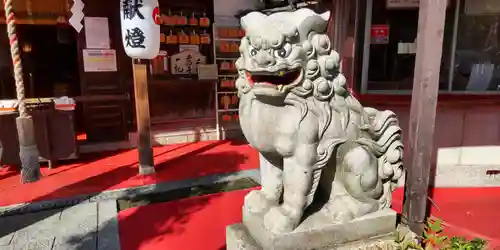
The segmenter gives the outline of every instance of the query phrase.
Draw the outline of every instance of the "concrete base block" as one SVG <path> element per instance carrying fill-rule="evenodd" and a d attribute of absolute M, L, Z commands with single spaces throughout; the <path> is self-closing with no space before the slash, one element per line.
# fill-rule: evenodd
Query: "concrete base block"
<path fill-rule="evenodd" d="M 238 223 L 240 224 L 235 224 L 231 225 L 226 228 L 226 250 L 258 250 L 262 249 L 259 244 L 255 241 L 246 228 L 242 223 Z"/>
<path fill-rule="evenodd" d="M 155 173 L 155 169 L 154 166 L 147 166 L 143 165 L 139 167 L 139 174 L 142 175 L 150 175 Z"/>
<path fill-rule="evenodd" d="M 292 232 L 277 235 L 269 232 L 263 227 L 262 215 L 256 214 L 243 214 L 244 219 L 243 223 L 232 225 L 227 228 L 226 235 L 227 250 L 241 250 L 245 249 L 250 250 L 264 249 L 287 250 L 337 249 L 395 249 L 393 243 L 393 233 L 396 228 L 396 212 L 390 209 L 386 209 L 381 211 L 367 215 L 349 222 L 341 224 L 335 222 L 321 212 L 318 212 L 306 218 L 297 229 Z"/>

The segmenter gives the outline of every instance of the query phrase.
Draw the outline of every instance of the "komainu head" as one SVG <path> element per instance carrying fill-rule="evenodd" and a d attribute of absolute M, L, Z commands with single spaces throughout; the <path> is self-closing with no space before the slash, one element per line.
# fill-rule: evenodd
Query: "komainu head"
<path fill-rule="evenodd" d="M 334 92 L 345 91 L 345 78 L 338 79 L 340 59 L 338 53 L 332 50 L 330 40 L 325 31 L 329 20 L 330 12 L 318 14 L 309 9 L 300 9 L 292 12 L 281 12 L 268 15 L 258 12 L 252 12 L 241 18 L 241 24 L 247 35 L 241 40 L 240 51 L 241 55 L 236 64 L 240 77 L 237 82 L 237 86 L 241 94 L 252 92 L 257 96 L 272 96 L 283 97 L 291 92 L 305 98 L 310 95 L 323 100 L 331 98 Z"/>

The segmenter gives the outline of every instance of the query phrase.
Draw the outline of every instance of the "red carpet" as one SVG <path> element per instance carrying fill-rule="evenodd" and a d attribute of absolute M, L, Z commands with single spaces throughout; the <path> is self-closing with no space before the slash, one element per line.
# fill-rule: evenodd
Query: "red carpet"
<path fill-rule="evenodd" d="M 243 204 L 243 198 L 249 190 L 241 190 L 227 193 L 221 193 L 198 197 L 190 198 L 172 202 L 156 204 L 128 209 L 120 212 L 118 217 L 119 221 L 120 241 L 122 250 L 220 250 L 225 249 L 225 226 L 241 221 L 241 208 Z"/>
<path fill-rule="evenodd" d="M 241 221 L 241 210 L 244 195 L 250 190 L 238 191 L 184 199 L 176 201 L 156 204 L 124 210 L 119 213 L 119 222 L 121 246 L 123 250 L 223 250 L 225 245 L 225 226 Z M 500 207 L 500 188 L 453 189 L 438 189 L 434 191 L 434 200 L 440 207 L 440 211 L 433 210 L 433 215 L 444 220 L 447 226 L 446 233 L 451 236 L 459 235 L 471 238 L 480 237 L 489 241 L 489 249 L 500 249 L 500 224 L 493 222 L 497 217 L 495 209 Z M 393 205 L 395 210 L 401 211 L 403 189 L 398 189 L 394 194 L 394 200 Z M 471 202 L 477 204 L 472 206 Z"/>
<path fill-rule="evenodd" d="M 444 221 L 446 234 L 452 236 L 457 235 L 469 238 L 474 238 L 478 237 L 490 241 L 490 249 L 500 249 L 500 223 L 491 223 L 499 216 L 497 210 L 500 206 L 500 188 L 496 187 L 491 188 L 437 188 L 430 191 L 430 195 L 436 206 L 431 206 L 431 215 Z M 396 211 L 401 212 L 403 200 L 403 189 L 397 189 L 393 196 L 393 207 Z"/>
<path fill-rule="evenodd" d="M 41 180 L 35 183 L 27 184 L 21 184 L 18 170 L 11 167 L 0 168 L 0 206 L 4 206 L 26 202 L 55 199 L 110 190 L 156 183 L 161 182 L 194 178 L 215 174 L 234 172 L 258 167 L 258 153 L 247 145 L 236 145 L 226 141 L 208 141 L 194 143 L 170 145 L 154 148 L 155 162 L 157 173 L 151 176 L 143 177 L 138 175 L 137 160 L 137 150 L 126 150 L 118 152 L 95 153 L 88 155 L 82 155 L 79 159 L 57 167 L 52 170 L 45 167 L 42 171 L 43 176 Z"/>

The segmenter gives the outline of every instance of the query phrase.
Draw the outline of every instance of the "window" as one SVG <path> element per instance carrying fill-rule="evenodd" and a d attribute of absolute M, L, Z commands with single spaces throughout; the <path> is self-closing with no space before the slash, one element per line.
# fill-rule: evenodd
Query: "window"
<path fill-rule="evenodd" d="M 459 26 L 457 36 L 457 42 L 455 54 L 454 68 L 454 77 L 452 85 L 452 90 L 473 92 L 482 91 L 496 92 L 500 90 L 500 49 L 499 45 L 500 29 L 500 2 L 488 0 L 465 0 L 460 7 Z"/>
<path fill-rule="evenodd" d="M 413 83 L 413 74 L 415 65 L 416 49 L 416 42 L 418 26 L 418 21 L 419 9 L 414 6 L 391 6 L 387 0 L 373 0 L 371 18 L 369 54 L 369 62 L 367 71 L 367 83 L 364 87 L 367 92 L 407 92 L 411 91 Z M 448 85 L 450 62 L 450 58 L 452 47 L 454 20 L 454 8 L 453 4 L 449 4 L 446 13 L 446 18 L 442 60 L 439 90 L 448 90 Z M 378 38 L 376 36 L 382 32 L 382 37 Z"/>
<path fill-rule="evenodd" d="M 439 86 L 440 92 L 459 92 L 463 93 L 492 92 L 497 93 L 500 89 L 500 0 L 450 0 L 446 12 Z M 411 93 L 415 63 L 416 41 L 418 25 L 418 7 L 409 5 L 417 3 L 413 1 L 408 1 L 408 6 L 391 6 L 389 0 L 371 0 L 371 11 L 367 8 L 368 13 L 363 21 L 367 27 L 362 33 L 370 39 L 365 39 L 365 48 L 362 55 L 365 62 L 362 68 L 361 89 L 363 93 Z M 393 1 L 399 3 L 402 1 Z"/>

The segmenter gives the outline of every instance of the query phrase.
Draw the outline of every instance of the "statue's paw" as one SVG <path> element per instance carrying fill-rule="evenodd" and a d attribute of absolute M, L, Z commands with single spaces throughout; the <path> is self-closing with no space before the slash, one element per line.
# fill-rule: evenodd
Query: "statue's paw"
<path fill-rule="evenodd" d="M 273 206 L 278 204 L 276 204 L 268 199 L 266 199 L 265 195 L 259 190 L 254 190 L 250 192 L 245 196 L 244 207 L 245 210 L 251 213 L 262 213 L 267 211 Z"/>
<path fill-rule="evenodd" d="M 290 232 L 294 230 L 299 224 L 301 218 L 299 216 L 295 216 L 292 214 L 299 214 L 297 213 L 290 213 L 285 211 L 280 205 L 279 207 L 273 207 L 268 211 L 264 217 L 264 227 L 269 231 L 276 234 Z"/>
<path fill-rule="evenodd" d="M 325 212 L 335 221 L 339 222 L 340 223 L 345 223 L 350 221 L 354 219 L 354 215 L 353 214 L 344 202 L 339 202 L 342 200 L 338 200 L 335 202 L 331 202 L 331 203 L 327 205 Z"/>
<path fill-rule="evenodd" d="M 334 220 L 339 222 L 342 223 L 346 223 L 354 219 L 354 215 L 353 217 L 352 213 L 345 211 L 340 211 L 342 212 L 338 212 L 333 215 Z"/>

